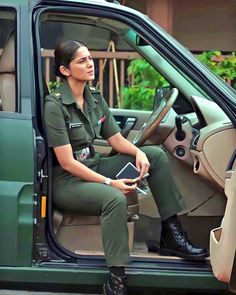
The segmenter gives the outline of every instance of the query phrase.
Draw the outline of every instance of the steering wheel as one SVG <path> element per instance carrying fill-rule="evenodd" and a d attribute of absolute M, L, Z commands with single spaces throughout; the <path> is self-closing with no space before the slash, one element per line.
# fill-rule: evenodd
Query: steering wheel
<path fill-rule="evenodd" d="M 161 101 L 153 111 L 152 113 L 146 121 L 141 128 L 139 132 L 136 136 L 133 141 L 133 144 L 137 146 L 141 146 L 154 132 L 160 124 L 163 119 L 165 116 L 169 111 L 173 105 L 177 98 L 178 94 L 178 89 L 174 88 L 173 88 L 165 94 L 164 95 Z"/>

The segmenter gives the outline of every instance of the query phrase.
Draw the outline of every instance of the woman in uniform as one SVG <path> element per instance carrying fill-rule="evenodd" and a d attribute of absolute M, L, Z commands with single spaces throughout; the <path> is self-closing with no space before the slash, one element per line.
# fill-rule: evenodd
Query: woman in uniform
<path fill-rule="evenodd" d="M 124 266 L 129 262 L 128 232 L 127 227 L 127 199 L 130 193 L 135 192 L 137 185 L 137 179 L 116 179 L 116 175 L 128 162 L 132 162 L 140 172 L 140 180 L 145 174 L 149 173 L 147 180 L 162 219 L 162 224 L 160 248 L 162 254 L 179 256 L 186 259 L 199 260 L 208 256 L 207 250 L 193 245 L 188 239 L 177 218 L 177 214 L 184 209 L 184 202 L 172 179 L 168 160 L 163 150 L 154 146 L 146 146 L 138 148 L 121 135 L 119 127 L 113 117 L 104 99 L 97 90 L 88 86 L 86 82 L 94 80 L 94 63 L 91 55 L 85 44 L 75 40 L 67 40 L 59 44 L 55 51 L 55 70 L 57 75 L 63 79 L 62 84 L 56 90 L 46 97 L 45 108 L 45 118 L 48 146 L 53 148 L 55 159 L 53 170 L 53 196 L 55 205 L 64 211 L 101 216 L 102 239 L 106 260 L 110 271 L 108 280 L 103 287 L 104 294 L 127 294 L 127 286 Z M 102 157 L 94 151 L 93 144 L 94 139 L 100 137 L 104 139 L 119 153 L 112 157 Z"/>

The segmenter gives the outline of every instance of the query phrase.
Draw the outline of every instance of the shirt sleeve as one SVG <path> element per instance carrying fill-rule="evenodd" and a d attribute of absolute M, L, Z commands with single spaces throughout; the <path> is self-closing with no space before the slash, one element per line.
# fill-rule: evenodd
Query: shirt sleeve
<path fill-rule="evenodd" d="M 60 104 L 56 102 L 50 100 L 46 100 L 44 113 L 44 117 L 47 136 L 48 144 L 49 147 L 54 147 L 66 145 L 70 143 L 67 130 L 63 112 Z"/>
<path fill-rule="evenodd" d="M 105 119 L 102 125 L 101 132 L 101 134 L 102 138 L 107 139 L 119 132 L 120 132 L 120 128 L 114 118 L 110 111 L 110 110 L 104 98 L 103 97 L 102 102 L 103 108 L 105 116 Z"/>

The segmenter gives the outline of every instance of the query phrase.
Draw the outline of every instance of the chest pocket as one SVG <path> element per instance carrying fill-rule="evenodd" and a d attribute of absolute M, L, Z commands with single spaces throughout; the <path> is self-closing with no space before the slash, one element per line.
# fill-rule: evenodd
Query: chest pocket
<path fill-rule="evenodd" d="M 71 142 L 71 143 L 75 143 L 75 142 L 80 144 L 84 144 L 86 142 L 87 136 L 87 132 L 85 128 L 84 124 L 79 121 L 75 121 L 77 122 L 69 122 L 67 123 L 67 127 L 69 138 Z"/>

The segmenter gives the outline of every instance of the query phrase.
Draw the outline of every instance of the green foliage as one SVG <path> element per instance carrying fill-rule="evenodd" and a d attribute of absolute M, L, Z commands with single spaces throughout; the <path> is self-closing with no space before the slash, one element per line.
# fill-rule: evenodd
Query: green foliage
<path fill-rule="evenodd" d="M 151 110 L 152 108 L 153 102 L 153 98 L 155 94 L 155 89 L 153 88 L 149 88 L 142 86 L 139 87 L 138 86 L 124 87 L 124 97 L 125 97 L 123 106 L 120 107 L 128 109 L 145 110 Z"/>
<path fill-rule="evenodd" d="M 204 52 L 199 55 L 198 54 L 198 59 L 203 63 L 209 67 L 213 72 L 229 83 L 231 83 L 234 88 L 235 88 L 236 84 L 235 85 L 236 75 L 236 59 L 235 52 L 231 53 L 233 54 L 229 56 L 223 56 L 221 52 L 219 51 L 207 51 L 209 52 Z"/>
<path fill-rule="evenodd" d="M 128 77 L 129 75 L 129 85 L 121 89 L 123 98 L 120 102 L 120 107 L 127 109 L 148 110 L 152 110 L 154 96 L 157 88 L 169 86 L 169 82 L 146 61 L 143 59 L 133 59 L 130 63 L 127 69 Z M 236 57 L 234 52 L 229 56 L 223 56 L 220 51 L 207 51 L 209 52 L 204 52 L 198 55 L 198 59 L 203 63 L 209 67 L 212 71 L 218 75 L 223 79 L 228 82 L 236 89 Z M 51 81 L 49 84 L 49 91 L 51 92 L 55 90 L 61 83 L 56 81 Z"/>
<path fill-rule="evenodd" d="M 123 105 L 120 106 L 123 108 L 129 109 L 148 110 L 152 110 L 153 100 L 155 93 L 156 89 L 162 87 L 169 85 L 168 81 L 147 62 L 143 59 L 133 59 L 128 67 L 127 72 L 131 81 L 133 76 L 133 81 L 129 83 L 128 87 L 124 87 L 123 92 L 124 98 Z"/>
<path fill-rule="evenodd" d="M 121 107 L 129 109 L 152 110 L 153 100 L 155 93 L 156 89 L 162 87 L 169 86 L 168 81 L 159 73 L 147 62 L 143 59 L 136 59 L 131 61 L 129 66 L 127 72 L 130 77 L 133 77 L 133 81 L 130 82 L 128 86 L 124 87 L 123 91 L 124 99 L 123 104 Z M 213 72 L 232 85 L 232 87 L 236 88 L 236 57 L 234 52 L 229 56 L 223 56 L 220 51 L 207 51 L 209 52 L 204 52 L 198 55 L 198 59 L 203 63 L 209 67 Z"/>
<path fill-rule="evenodd" d="M 54 91 L 54 90 L 60 86 L 61 82 L 55 81 L 50 81 L 48 86 L 49 90 L 50 93 Z"/>
<path fill-rule="evenodd" d="M 137 85 L 152 88 L 156 88 L 164 86 L 168 86 L 169 84 L 165 79 L 165 78 L 158 73 L 148 62 L 143 59 L 135 59 L 131 61 L 129 66 L 127 70 L 129 76 L 130 75 L 134 74 L 134 85 Z"/>

